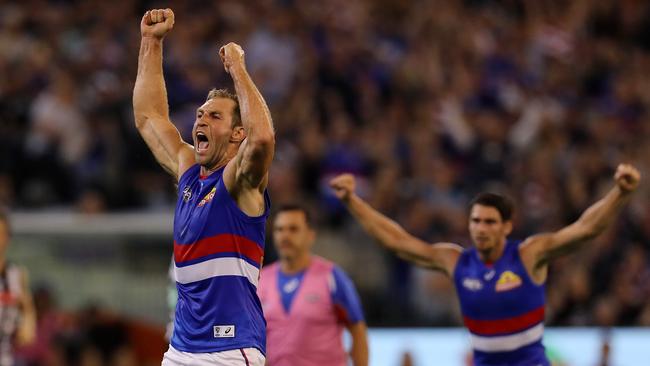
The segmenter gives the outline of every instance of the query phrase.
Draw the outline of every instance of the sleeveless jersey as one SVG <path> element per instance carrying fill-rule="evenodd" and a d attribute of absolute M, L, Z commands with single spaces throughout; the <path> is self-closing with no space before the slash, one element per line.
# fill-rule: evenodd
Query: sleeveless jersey
<path fill-rule="evenodd" d="M 296 290 L 296 294 L 288 311 L 284 307 L 278 285 L 279 267 L 278 262 L 266 267 L 262 272 L 261 283 L 259 291 L 268 325 L 268 351 L 267 358 L 269 365 L 286 366 L 346 366 L 348 358 L 342 342 L 342 336 L 345 323 L 349 320 L 364 320 L 351 318 L 342 319 L 340 315 L 332 295 L 334 283 L 333 273 L 335 266 L 332 262 L 317 256 L 312 256 L 310 265 L 306 270 L 300 285 Z"/>
<path fill-rule="evenodd" d="M 0 366 L 13 366 L 13 351 L 14 341 L 20 317 L 20 298 L 22 294 L 21 280 L 22 274 L 21 270 L 17 267 L 7 262 L 3 271 L 0 272 Z"/>
<path fill-rule="evenodd" d="M 261 305 L 256 293 L 264 250 L 266 221 L 269 212 L 270 202 L 267 192 L 264 193 L 265 213 L 259 217 L 250 217 L 241 211 L 225 187 L 222 177 L 224 167 L 205 177 L 200 177 L 200 165 L 194 165 L 180 178 L 178 187 L 179 195 L 174 218 L 174 272 L 178 293 L 171 346 L 180 351 L 195 353 L 209 353 L 251 347 L 256 348 L 265 354 L 266 336 L 266 326 Z"/>
<path fill-rule="evenodd" d="M 480 259 L 476 248 L 467 249 L 461 254 L 454 272 L 454 280 L 461 307 L 464 323 L 470 332 L 474 351 L 474 361 L 477 366 L 509 365 L 534 366 L 549 366 L 542 343 L 545 299 L 544 286 L 535 284 L 530 278 L 520 258 L 519 251 L 520 241 L 507 241 L 501 258 L 491 267 L 485 265 Z"/>

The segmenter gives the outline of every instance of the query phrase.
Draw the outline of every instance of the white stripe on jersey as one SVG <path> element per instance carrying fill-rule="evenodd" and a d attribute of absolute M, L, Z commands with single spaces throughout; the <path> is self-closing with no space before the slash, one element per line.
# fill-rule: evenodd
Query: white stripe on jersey
<path fill-rule="evenodd" d="M 471 334 L 471 337 L 473 348 L 479 351 L 488 352 L 497 352 L 512 351 L 541 339 L 543 335 L 544 327 L 543 323 L 540 323 L 535 326 L 524 331 L 514 334 L 503 336 L 487 337 Z"/>
<path fill-rule="evenodd" d="M 259 279 L 259 269 L 240 258 L 227 257 L 225 258 L 216 258 L 204 261 L 199 263 L 181 267 L 174 266 L 175 278 L 178 283 L 186 284 L 220 276 L 239 276 L 246 277 L 250 283 L 257 287 Z"/>

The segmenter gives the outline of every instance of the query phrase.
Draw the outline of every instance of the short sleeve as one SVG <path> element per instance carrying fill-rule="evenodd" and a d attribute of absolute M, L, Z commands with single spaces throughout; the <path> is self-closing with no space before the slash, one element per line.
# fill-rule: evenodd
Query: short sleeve
<path fill-rule="evenodd" d="M 355 324 L 364 320 L 363 312 L 359 296 L 353 283 L 351 280 L 343 270 L 336 265 L 333 269 L 330 280 L 330 289 L 335 310 L 340 321 L 348 325 Z"/>

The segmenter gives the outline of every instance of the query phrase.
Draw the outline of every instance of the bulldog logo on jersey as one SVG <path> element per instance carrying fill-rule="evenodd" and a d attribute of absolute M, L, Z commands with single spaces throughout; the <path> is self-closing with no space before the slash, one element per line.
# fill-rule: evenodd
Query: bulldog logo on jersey
<path fill-rule="evenodd" d="M 507 291 L 515 288 L 521 286 L 522 282 L 521 278 L 516 274 L 511 271 L 504 271 L 500 276 L 496 284 L 495 289 L 498 292 Z"/>
<path fill-rule="evenodd" d="M 198 207 L 202 207 L 213 199 L 216 192 L 216 187 L 215 187 L 199 202 Z"/>

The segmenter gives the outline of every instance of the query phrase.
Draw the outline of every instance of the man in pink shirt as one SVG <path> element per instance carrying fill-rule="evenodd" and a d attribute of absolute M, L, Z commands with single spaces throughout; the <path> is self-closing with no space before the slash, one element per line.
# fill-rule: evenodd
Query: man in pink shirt
<path fill-rule="evenodd" d="M 354 366 L 368 366 L 367 331 L 358 295 L 353 284 L 347 275 L 335 264 L 310 252 L 317 235 L 311 225 L 308 212 L 302 206 L 283 206 L 277 212 L 273 226 L 274 243 L 280 260 L 262 269 L 258 291 L 267 323 L 267 366 L 348 366 L 348 357 L 352 360 Z M 352 347 L 348 356 L 342 343 L 343 328 L 348 328 L 352 341 Z"/>

